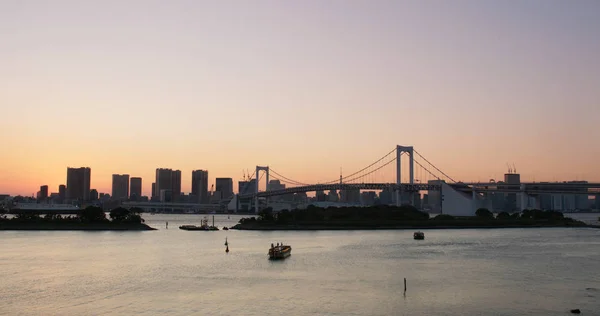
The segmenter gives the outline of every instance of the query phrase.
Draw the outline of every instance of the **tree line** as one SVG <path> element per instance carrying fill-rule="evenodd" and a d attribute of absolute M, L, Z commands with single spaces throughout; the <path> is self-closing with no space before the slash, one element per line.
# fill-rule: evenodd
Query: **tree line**
<path fill-rule="evenodd" d="M 52 212 L 49 212 L 43 216 L 39 214 L 31 212 L 21 212 L 17 214 L 12 218 L 9 218 L 5 215 L 0 216 L 0 221 L 18 223 L 103 223 L 126 224 L 139 224 L 144 223 L 144 219 L 141 217 L 142 209 L 138 208 L 133 208 L 127 209 L 122 207 L 118 207 L 110 211 L 108 219 L 105 212 L 101 207 L 93 206 L 89 206 L 81 210 L 75 215 L 63 215 Z"/>

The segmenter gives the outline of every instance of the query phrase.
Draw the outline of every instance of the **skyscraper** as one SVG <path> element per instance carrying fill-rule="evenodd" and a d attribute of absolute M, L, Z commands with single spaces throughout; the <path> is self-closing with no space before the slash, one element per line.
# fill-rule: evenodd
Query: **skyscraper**
<path fill-rule="evenodd" d="M 154 197 L 161 197 L 161 191 L 168 192 L 167 194 L 163 193 L 162 196 L 167 196 L 172 197 L 173 201 L 177 199 L 181 193 L 181 171 L 163 168 L 156 168 L 156 179 L 154 185 Z"/>
<path fill-rule="evenodd" d="M 216 178 L 215 187 L 215 191 L 220 192 L 221 194 L 221 198 L 224 199 L 228 199 L 232 197 L 233 195 L 233 182 L 232 178 Z"/>
<path fill-rule="evenodd" d="M 66 186 L 61 184 L 58 188 L 59 194 L 59 200 L 62 204 L 66 197 Z"/>
<path fill-rule="evenodd" d="M 76 200 L 89 201 L 90 194 L 91 174 L 91 169 L 88 167 L 73 168 L 67 167 L 67 180 L 66 195 L 66 199 L 71 201 Z"/>
<path fill-rule="evenodd" d="M 112 177 L 112 198 L 115 199 L 127 199 L 129 195 L 129 177 L 131 177 L 127 174 L 120 175 L 118 174 L 113 174 Z"/>
<path fill-rule="evenodd" d="M 130 198 L 131 200 L 135 200 L 139 199 L 142 195 L 142 178 L 138 177 L 132 177 L 130 180 Z"/>
<path fill-rule="evenodd" d="M 197 197 L 197 202 L 205 204 L 209 203 L 208 188 L 208 170 L 193 170 L 192 173 L 192 194 Z"/>
<path fill-rule="evenodd" d="M 40 188 L 40 194 L 39 199 L 43 201 L 47 199 L 48 197 L 48 185 L 42 185 Z"/>

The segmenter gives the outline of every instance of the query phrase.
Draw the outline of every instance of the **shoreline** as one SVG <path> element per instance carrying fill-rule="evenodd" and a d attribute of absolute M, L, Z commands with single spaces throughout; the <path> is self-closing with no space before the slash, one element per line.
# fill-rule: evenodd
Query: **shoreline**
<path fill-rule="evenodd" d="M 466 225 L 465 224 L 457 225 L 446 224 L 440 225 L 353 225 L 246 225 L 238 224 L 229 228 L 235 230 L 266 231 L 306 231 L 361 230 L 409 230 L 460 229 L 496 229 L 519 228 L 587 228 L 600 229 L 600 225 L 595 225 L 567 223 L 558 223 L 556 224 L 542 223 L 520 224 L 516 223 L 499 225 L 490 223 L 490 225 L 478 223 L 480 224 Z"/>
<path fill-rule="evenodd" d="M 81 223 L 73 224 L 72 223 L 66 224 L 61 224 L 49 223 L 45 224 L 35 223 L 18 223 L 6 225 L 6 223 L 0 223 L 0 231 L 152 231 L 157 229 L 144 224 L 125 225 L 121 224 L 101 224 L 95 223 L 85 224 Z"/>

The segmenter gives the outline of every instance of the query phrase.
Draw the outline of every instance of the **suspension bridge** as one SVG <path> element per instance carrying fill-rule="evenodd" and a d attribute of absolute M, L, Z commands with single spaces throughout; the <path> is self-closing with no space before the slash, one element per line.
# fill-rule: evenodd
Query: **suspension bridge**
<path fill-rule="evenodd" d="M 259 210 L 259 199 L 282 195 L 311 192 L 338 190 L 388 190 L 395 193 L 396 204 L 400 205 L 402 201 L 402 194 L 406 193 L 411 196 L 408 200 L 412 200 L 412 195 L 422 191 L 441 190 L 441 181 L 456 182 L 428 160 L 411 146 L 403 146 L 397 145 L 394 149 L 367 166 L 353 173 L 332 180 L 311 184 L 295 180 L 283 175 L 270 166 L 256 166 L 255 172 L 251 175 L 252 181 L 248 182 L 238 195 L 236 199 L 254 199 L 255 212 Z M 286 187 L 274 189 L 269 188 L 270 180 L 277 180 Z M 265 191 L 259 190 L 263 176 L 267 185 Z M 407 172 L 407 176 L 403 184 L 403 166 Z M 403 163 L 403 156 L 406 156 L 407 167 Z M 430 179 L 438 180 L 438 183 L 430 183 Z"/>
<path fill-rule="evenodd" d="M 479 203 L 475 202 L 484 198 L 487 193 L 495 193 L 520 194 L 521 209 L 532 203 L 524 202 L 530 196 L 536 197 L 542 194 L 570 194 L 593 195 L 600 194 L 600 184 L 596 183 L 576 184 L 554 183 L 520 183 L 516 184 L 484 183 L 463 183 L 454 180 L 424 156 L 411 146 L 397 146 L 372 163 L 357 171 L 344 176 L 340 174 L 340 178 L 314 183 L 309 183 L 292 179 L 279 172 L 271 166 L 257 166 L 250 179 L 231 202 L 238 206 L 240 200 L 253 201 L 255 212 L 259 211 L 260 199 L 266 200 L 268 205 L 269 198 L 277 196 L 311 192 L 320 192 L 337 190 L 344 191 L 377 190 L 393 192 L 395 205 L 399 205 L 407 202 L 412 205 L 415 195 L 423 191 L 431 192 L 437 192 L 439 201 L 448 207 L 464 209 L 473 213 Z M 278 180 L 280 185 L 275 188 L 270 187 L 270 180 Z M 260 191 L 262 179 L 266 182 L 265 191 Z"/>

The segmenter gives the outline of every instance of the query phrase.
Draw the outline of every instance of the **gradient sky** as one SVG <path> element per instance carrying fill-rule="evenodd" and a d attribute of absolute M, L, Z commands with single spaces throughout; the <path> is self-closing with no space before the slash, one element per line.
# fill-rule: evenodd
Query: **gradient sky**
<path fill-rule="evenodd" d="M 124 173 L 143 177 L 144 192 L 149 194 L 156 167 L 182 169 L 182 189 L 189 192 L 192 169 L 209 169 L 210 183 L 218 176 L 240 179 L 243 170 L 266 164 L 288 177 L 309 183 L 338 178 L 340 166 L 349 173 L 369 164 L 398 145 L 411 145 L 454 179 L 473 181 L 500 178 L 507 170 L 506 163 L 514 163 L 525 180 L 600 180 L 600 2 L 595 0 L 559 1 L 441 1 L 152 1 L 142 0 L 96 1 L 43 1 L 5 0 L 0 3 L 0 145 L 0 193 L 31 194 L 47 183 L 52 193 L 66 181 L 66 167 L 92 167 L 92 187 L 110 193 L 112 173 Z"/>

